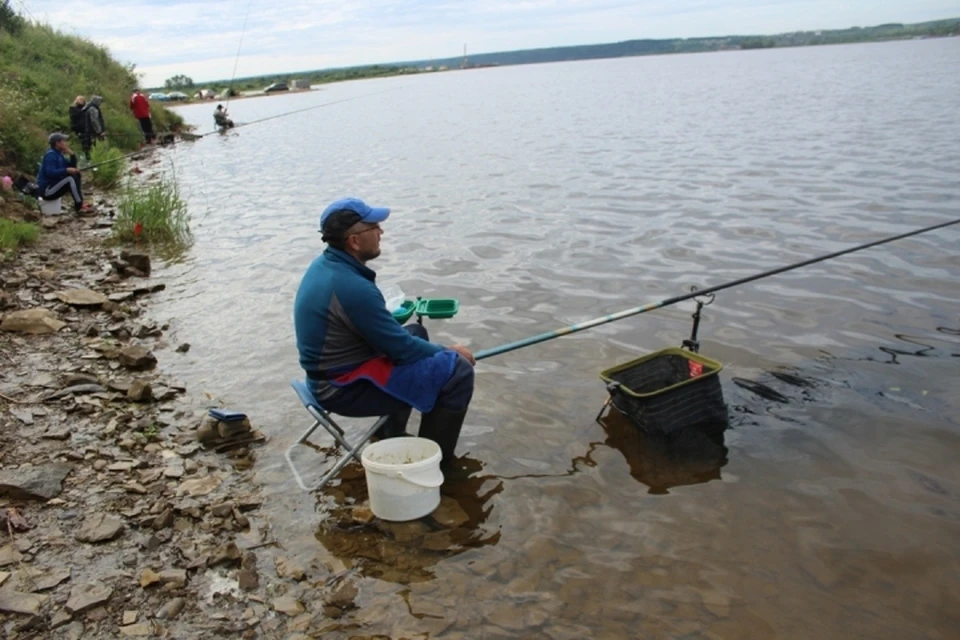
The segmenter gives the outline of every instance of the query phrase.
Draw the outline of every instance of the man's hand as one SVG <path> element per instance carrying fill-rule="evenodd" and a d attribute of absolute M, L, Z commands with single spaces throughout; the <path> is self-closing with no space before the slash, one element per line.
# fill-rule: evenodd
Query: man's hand
<path fill-rule="evenodd" d="M 456 352 L 462 356 L 469 361 L 471 365 L 476 365 L 476 360 L 470 350 L 466 346 L 459 344 L 454 344 L 448 348 Z"/>
<path fill-rule="evenodd" d="M 80 174 L 80 170 L 74 167 L 68 167 L 66 170 L 67 174 L 72 175 L 76 175 Z"/>

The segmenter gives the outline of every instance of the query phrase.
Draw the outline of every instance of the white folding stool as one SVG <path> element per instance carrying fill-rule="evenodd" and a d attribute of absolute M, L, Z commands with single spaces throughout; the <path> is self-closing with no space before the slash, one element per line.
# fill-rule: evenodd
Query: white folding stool
<path fill-rule="evenodd" d="M 333 419 L 330 413 L 321 406 L 303 380 L 292 380 L 291 385 L 305 408 L 315 420 L 312 426 L 287 449 L 285 456 L 287 462 L 299 486 L 305 491 L 314 491 L 322 488 L 350 461 L 351 457 L 361 462 L 360 452 L 364 446 L 389 417 L 383 415 L 365 432 L 352 445 L 347 441 L 345 432 Z M 298 446 L 305 446 L 309 438 L 320 425 L 334 438 L 337 445 L 344 449 L 342 456 L 326 474 L 312 487 L 307 486 L 292 460 L 292 452 Z"/>

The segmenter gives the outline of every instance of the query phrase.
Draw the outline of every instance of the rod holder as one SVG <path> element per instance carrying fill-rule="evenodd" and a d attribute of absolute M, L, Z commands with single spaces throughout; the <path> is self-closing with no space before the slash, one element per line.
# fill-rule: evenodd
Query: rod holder
<path fill-rule="evenodd" d="M 703 307 L 713 303 L 716 294 L 711 293 L 701 297 L 694 297 L 697 304 L 695 312 L 692 314 L 693 324 L 690 337 L 682 341 L 682 348 L 685 348 L 694 353 L 698 353 L 700 345 L 698 338 L 698 332 L 701 319 L 701 312 Z M 690 292 L 696 292 L 697 288 L 693 285 Z"/>

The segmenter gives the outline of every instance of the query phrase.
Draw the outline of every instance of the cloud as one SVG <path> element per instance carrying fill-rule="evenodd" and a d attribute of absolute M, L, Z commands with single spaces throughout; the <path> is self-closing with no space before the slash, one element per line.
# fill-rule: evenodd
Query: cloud
<path fill-rule="evenodd" d="M 120 62 L 136 64 L 148 86 L 160 86 L 165 78 L 182 72 L 198 81 L 230 79 L 236 63 L 238 77 L 368 64 L 459 56 L 465 43 L 473 53 L 618 41 L 632 39 L 763 33 L 876 24 L 895 21 L 912 22 L 954 16 L 960 13 L 954 0 L 845 0 L 512 0 L 277 0 L 271 3 L 254 0 L 88 0 L 36 0 L 27 5 L 31 17 L 105 45 Z"/>

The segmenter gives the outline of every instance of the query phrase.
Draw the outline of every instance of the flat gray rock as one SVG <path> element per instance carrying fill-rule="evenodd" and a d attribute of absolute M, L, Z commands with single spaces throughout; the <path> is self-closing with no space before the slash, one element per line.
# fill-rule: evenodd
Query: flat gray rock
<path fill-rule="evenodd" d="M 108 301 L 108 297 L 103 294 L 89 289 L 70 289 L 55 292 L 55 296 L 61 301 L 72 306 L 98 306 Z"/>
<path fill-rule="evenodd" d="M 43 308 L 34 308 L 14 311 L 6 315 L 0 323 L 0 330 L 4 331 L 37 334 L 55 333 L 67 324 L 58 319 L 57 315 L 49 309 Z"/>
<path fill-rule="evenodd" d="M 114 539 L 120 535 L 123 531 L 124 527 L 123 521 L 116 517 L 101 513 L 88 516 L 75 537 L 81 542 L 96 543 L 109 541 Z"/>
<path fill-rule="evenodd" d="M 0 592 L 0 611 L 10 613 L 16 613 L 30 615 L 37 615 L 44 602 L 49 599 L 48 596 L 7 590 Z"/>
<path fill-rule="evenodd" d="M 72 469 L 71 465 L 63 463 L 50 463 L 25 468 L 0 470 L 0 495 L 5 495 L 17 500 L 28 500 L 32 499 L 49 500 L 59 495 L 62 491 L 62 482 Z"/>
<path fill-rule="evenodd" d="M 82 394 L 101 393 L 107 390 L 99 384 L 84 383 L 70 386 L 46 396 L 42 399 L 45 401 L 49 401 L 62 398 L 69 395 Z"/>
<path fill-rule="evenodd" d="M 69 598 L 65 606 L 72 614 L 78 614 L 106 603 L 112 595 L 112 589 L 101 583 L 96 582 L 74 586 L 71 590 Z"/>

